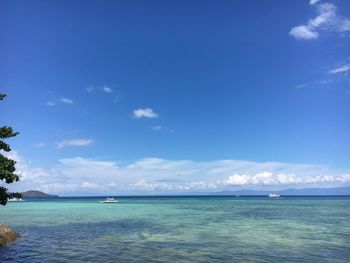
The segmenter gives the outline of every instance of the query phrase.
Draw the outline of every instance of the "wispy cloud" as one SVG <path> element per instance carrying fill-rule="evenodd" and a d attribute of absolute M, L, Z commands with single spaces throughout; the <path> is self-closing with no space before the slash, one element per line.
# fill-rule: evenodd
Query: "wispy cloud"
<path fill-rule="evenodd" d="M 324 86 L 333 82 L 335 80 L 331 79 L 325 79 L 321 80 L 317 80 L 304 83 L 300 84 L 298 84 L 294 87 L 298 89 L 309 87 L 315 87 L 315 86 L 317 87 Z"/>
<path fill-rule="evenodd" d="M 105 85 L 104 87 L 103 85 L 103 91 L 106 93 L 113 93 L 113 89 Z"/>
<path fill-rule="evenodd" d="M 50 101 L 46 103 L 46 106 L 50 106 L 51 107 L 55 106 L 55 103 Z"/>
<path fill-rule="evenodd" d="M 88 146 L 92 144 L 93 142 L 93 140 L 87 139 L 74 139 L 72 140 L 63 140 L 56 143 L 56 147 L 59 149 L 61 149 L 65 147 L 78 146 Z"/>
<path fill-rule="evenodd" d="M 88 85 L 85 89 L 86 92 L 90 93 L 94 91 L 100 91 L 106 93 L 113 93 L 114 91 L 111 86 L 107 85 L 100 86 Z"/>
<path fill-rule="evenodd" d="M 50 101 L 46 102 L 46 106 L 52 107 L 57 105 L 58 104 L 72 104 L 75 102 L 70 98 L 64 97 L 60 97 L 62 98 L 52 101 Z"/>
<path fill-rule="evenodd" d="M 33 145 L 33 147 L 40 148 L 44 147 L 47 145 L 45 143 L 41 142 L 39 143 L 37 143 Z"/>
<path fill-rule="evenodd" d="M 63 103 L 68 104 L 72 104 L 75 102 L 71 99 L 66 97 L 63 97 L 59 100 Z"/>
<path fill-rule="evenodd" d="M 173 129 L 165 127 L 158 125 L 154 126 L 151 128 L 155 131 L 161 131 L 168 132 L 172 134 L 176 133 L 175 132 Z"/>
<path fill-rule="evenodd" d="M 350 71 L 350 64 L 345 64 L 347 65 L 343 65 L 330 70 L 329 69 L 329 74 L 333 74 L 344 73 Z"/>
<path fill-rule="evenodd" d="M 141 118 L 157 118 L 158 116 L 158 114 L 150 108 L 139 108 L 141 109 L 137 109 L 133 111 L 133 116 L 138 119 Z"/>
<path fill-rule="evenodd" d="M 310 1 L 310 5 L 316 6 L 316 10 L 318 14 L 315 18 L 309 19 L 307 23 L 292 28 L 289 33 L 292 36 L 297 39 L 303 39 L 307 40 L 314 39 L 318 38 L 321 31 L 345 32 L 350 31 L 350 21 L 348 18 L 341 16 L 337 14 L 337 9 L 335 5 L 327 2 L 325 3 L 317 4 L 318 1 Z"/>
<path fill-rule="evenodd" d="M 88 93 L 92 93 L 96 92 L 103 93 L 110 96 L 114 98 L 114 102 L 118 102 L 119 100 L 120 95 L 119 92 L 114 90 L 111 85 L 104 85 L 100 86 L 88 85 L 85 89 L 86 92 Z"/>
<path fill-rule="evenodd" d="M 86 92 L 90 93 L 94 91 L 95 89 L 95 87 L 91 85 L 88 85 L 85 89 Z"/>

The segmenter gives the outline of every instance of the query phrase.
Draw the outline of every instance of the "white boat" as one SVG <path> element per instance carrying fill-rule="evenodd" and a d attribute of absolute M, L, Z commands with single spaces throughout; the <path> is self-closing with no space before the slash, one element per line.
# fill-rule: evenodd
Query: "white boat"
<path fill-rule="evenodd" d="M 21 202 L 25 201 L 21 198 L 11 198 L 6 201 L 10 202 Z"/>
<path fill-rule="evenodd" d="M 281 196 L 279 194 L 271 193 L 267 196 L 270 198 L 278 198 Z"/>
<path fill-rule="evenodd" d="M 106 200 L 100 201 L 100 203 L 117 203 L 118 201 L 111 197 L 107 197 Z"/>

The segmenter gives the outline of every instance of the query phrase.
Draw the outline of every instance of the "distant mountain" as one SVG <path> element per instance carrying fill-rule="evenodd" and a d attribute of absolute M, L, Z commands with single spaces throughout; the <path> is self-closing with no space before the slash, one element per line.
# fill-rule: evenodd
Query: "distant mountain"
<path fill-rule="evenodd" d="M 30 191 L 23 192 L 22 195 L 24 197 L 58 197 L 57 195 L 53 195 L 47 194 L 43 192 L 34 190 L 28 190 Z"/>
<path fill-rule="evenodd" d="M 280 195 L 292 195 L 296 196 L 307 195 L 350 195 L 350 186 L 346 187 L 330 188 L 313 188 L 293 189 L 289 189 L 278 191 L 262 191 L 248 190 L 230 191 L 226 191 L 210 193 L 212 195 L 254 195 L 267 195 L 270 193 L 276 193 Z"/>
<path fill-rule="evenodd" d="M 350 195 L 350 187 L 340 187 L 336 188 L 314 188 L 294 189 L 288 189 L 278 192 L 282 195 Z"/>

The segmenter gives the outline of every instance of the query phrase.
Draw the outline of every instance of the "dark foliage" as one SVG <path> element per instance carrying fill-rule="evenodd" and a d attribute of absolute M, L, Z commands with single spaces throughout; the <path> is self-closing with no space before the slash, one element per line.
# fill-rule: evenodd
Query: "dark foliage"
<path fill-rule="evenodd" d="M 15 161 L 4 156 L 1 151 L 6 152 L 10 152 L 11 150 L 10 146 L 6 143 L 5 143 L 4 139 L 10 138 L 15 136 L 19 134 L 18 132 L 14 132 L 12 128 L 7 126 L 0 127 L 0 180 L 0 181 L 4 181 L 7 185 L 14 182 L 19 181 L 19 177 L 15 173 L 16 168 L 15 167 L 16 162 Z M 8 199 L 15 198 L 20 198 L 22 194 L 18 193 L 10 193 L 6 187 L 0 186 L 0 205 L 6 205 Z M 4 99 L 7 96 L 4 94 L 0 94 L 0 101 Z"/>

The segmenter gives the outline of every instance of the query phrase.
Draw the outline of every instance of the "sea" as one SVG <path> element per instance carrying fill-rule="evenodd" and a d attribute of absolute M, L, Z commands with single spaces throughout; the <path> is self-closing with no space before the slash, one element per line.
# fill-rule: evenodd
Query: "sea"
<path fill-rule="evenodd" d="M 115 204 L 103 204 L 98 202 L 106 197 L 64 197 L 52 199 L 28 199 L 23 202 L 12 202 L 4 207 L 0 207 L 0 222 L 9 226 L 21 234 L 21 238 L 10 246 L 0 247 L 0 262 L 104 262 L 256 262 L 276 263 L 291 262 L 310 262 L 350 263 L 350 197 L 283 197 L 274 199 L 263 196 L 257 197 L 215 196 L 149 196 L 147 197 L 115 197 L 119 202 Z"/>

